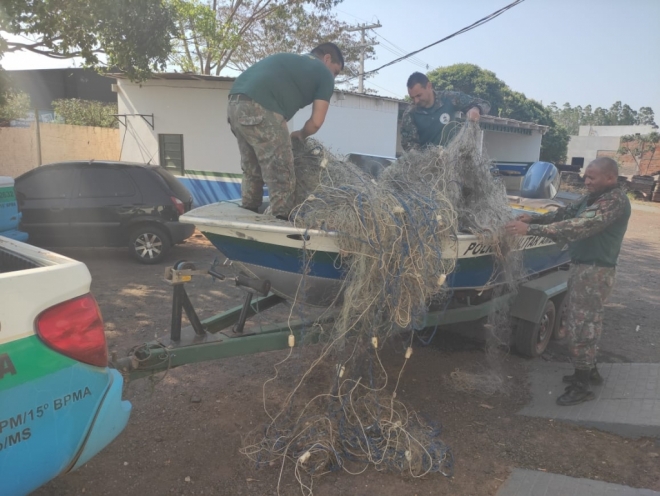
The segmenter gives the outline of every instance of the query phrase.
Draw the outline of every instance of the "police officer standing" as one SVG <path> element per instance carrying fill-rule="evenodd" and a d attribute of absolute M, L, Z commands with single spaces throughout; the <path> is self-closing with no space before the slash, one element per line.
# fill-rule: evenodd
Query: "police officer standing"
<path fill-rule="evenodd" d="M 574 375 L 564 376 L 563 380 L 569 384 L 564 394 L 557 398 L 557 403 L 562 406 L 574 405 L 595 398 L 589 384 L 602 384 L 603 380 L 596 367 L 597 346 L 602 332 L 603 306 L 611 292 L 615 278 L 615 268 L 631 212 L 631 205 L 626 195 L 618 185 L 618 165 L 612 158 L 602 157 L 591 162 L 584 173 L 585 184 L 589 194 L 576 204 L 536 217 L 525 214 L 505 226 L 507 233 L 518 235 L 530 235 L 546 237 L 558 243 L 568 243 L 572 262 L 569 278 L 565 321 L 569 336 L 569 350 L 575 370 Z"/>
<path fill-rule="evenodd" d="M 413 149 L 420 150 L 427 146 L 434 145 L 446 146 L 456 132 L 458 123 L 454 117 L 457 112 L 466 113 L 468 119 L 478 121 L 481 115 L 489 114 L 490 104 L 484 100 L 472 97 L 463 93 L 454 91 L 435 91 L 427 76 L 419 72 L 415 72 L 409 78 L 407 82 L 408 93 L 414 104 L 405 111 L 402 119 L 401 136 L 401 145 L 405 152 Z"/>
<path fill-rule="evenodd" d="M 250 67 L 235 80 L 229 94 L 228 118 L 232 131 L 237 139 L 241 156 L 242 180 L 242 207 L 256 212 L 262 203 L 264 183 L 268 185 L 272 215 L 286 220 L 294 206 L 295 176 L 291 139 L 304 140 L 318 131 L 323 124 L 334 89 L 334 80 L 344 66 L 343 54 L 334 43 L 323 43 L 307 54 L 282 53 L 269 56 Z M 289 134 L 287 123 L 297 111 L 312 104 L 312 114 L 301 129 Z"/>

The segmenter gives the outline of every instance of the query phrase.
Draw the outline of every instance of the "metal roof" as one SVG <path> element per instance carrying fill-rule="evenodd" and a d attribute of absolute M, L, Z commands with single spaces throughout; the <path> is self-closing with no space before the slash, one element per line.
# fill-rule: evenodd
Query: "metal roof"
<path fill-rule="evenodd" d="M 180 80 L 203 81 L 233 82 L 236 78 L 232 77 L 228 77 L 196 74 L 194 73 L 178 73 L 155 73 L 151 75 L 149 79 L 158 80 Z M 122 73 L 113 73 L 106 76 L 118 79 L 128 79 L 127 75 Z"/>
<path fill-rule="evenodd" d="M 525 122 L 511 119 L 488 115 L 482 115 L 480 118 L 480 122 L 482 123 L 505 126 L 512 128 L 528 129 L 540 131 L 543 135 L 549 128 L 548 126 L 540 125 L 535 123 L 529 122 Z"/>
<path fill-rule="evenodd" d="M 236 77 L 229 77 L 205 75 L 190 73 L 153 73 L 149 79 L 158 80 L 174 80 L 197 81 L 210 81 L 231 82 L 235 81 Z M 335 88 L 335 93 L 378 99 L 396 102 L 404 102 L 404 100 L 372 94 L 347 91 Z M 118 79 L 129 79 L 124 73 L 113 73 L 107 76 Z"/>

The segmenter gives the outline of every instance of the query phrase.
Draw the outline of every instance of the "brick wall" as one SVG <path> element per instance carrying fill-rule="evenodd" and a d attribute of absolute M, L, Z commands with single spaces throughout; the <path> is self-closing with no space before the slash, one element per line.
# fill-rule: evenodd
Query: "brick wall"
<path fill-rule="evenodd" d="M 639 175 L 655 175 L 660 173 L 660 144 L 657 144 L 654 154 L 652 150 L 645 153 L 640 162 L 640 168 Z M 629 154 L 623 155 L 617 155 L 617 153 L 612 151 L 599 151 L 597 156 L 610 156 L 619 162 L 620 168 L 620 174 L 625 175 L 631 175 L 636 174 L 635 169 L 635 161 Z M 633 143 L 629 143 L 630 148 L 634 148 L 635 144 Z"/>

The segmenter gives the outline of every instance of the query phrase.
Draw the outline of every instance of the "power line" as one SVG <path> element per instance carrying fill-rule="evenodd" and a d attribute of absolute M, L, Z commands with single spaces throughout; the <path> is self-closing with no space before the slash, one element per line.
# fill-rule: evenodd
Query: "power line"
<path fill-rule="evenodd" d="M 408 51 L 390 41 L 374 31 L 374 34 L 392 47 L 397 51 L 396 55 L 405 55 Z M 418 65 L 428 67 L 429 64 L 422 60 L 416 57 L 410 57 L 409 61 Z M 385 48 L 388 48 L 384 45 L 381 45 Z"/>
<path fill-rule="evenodd" d="M 415 51 L 409 53 L 377 68 L 360 75 L 362 76 L 376 72 L 384 68 L 395 64 L 401 61 L 409 58 L 429 48 L 439 44 L 452 38 L 465 33 L 490 21 L 523 2 L 525 0 L 516 0 L 504 7 L 475 22 L 474 23 L 459 30 L 446 37 Z"/>
<path fill-rule="evenodd" d="M 397 56 L 403 55 L 402 54 L 402 52 L 396 50 L 383 44 L 383 45 L 380 46 L 387 51 Z M 426 68 L 426 65 L 422 62 L 418 61 L 414 59 L 407 59 L 406 61 L 413 65 L 414 65 L 421 68 Z"/>

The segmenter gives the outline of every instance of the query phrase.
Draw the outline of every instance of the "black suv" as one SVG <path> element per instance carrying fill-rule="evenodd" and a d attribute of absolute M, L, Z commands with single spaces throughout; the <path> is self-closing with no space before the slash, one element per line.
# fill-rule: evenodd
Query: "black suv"
<path fill-rule="evenodd" d="M 26 231 L 32 244 L 43 246 L 128 246 L 131 253 L 139 262 L 151 264 L 160 262 L 173 244 L 180 243 L 192 235 L 195 226 L 178 222 L 178 217 L 192 208 L 192 197 L 188 190 L 172 175 L 160 166 L 121 162 L 93 161 L 80 161 L 44 165 L 19 176 L 15 181 L 16 196 L 22 213 L 21 230 Z"/>

